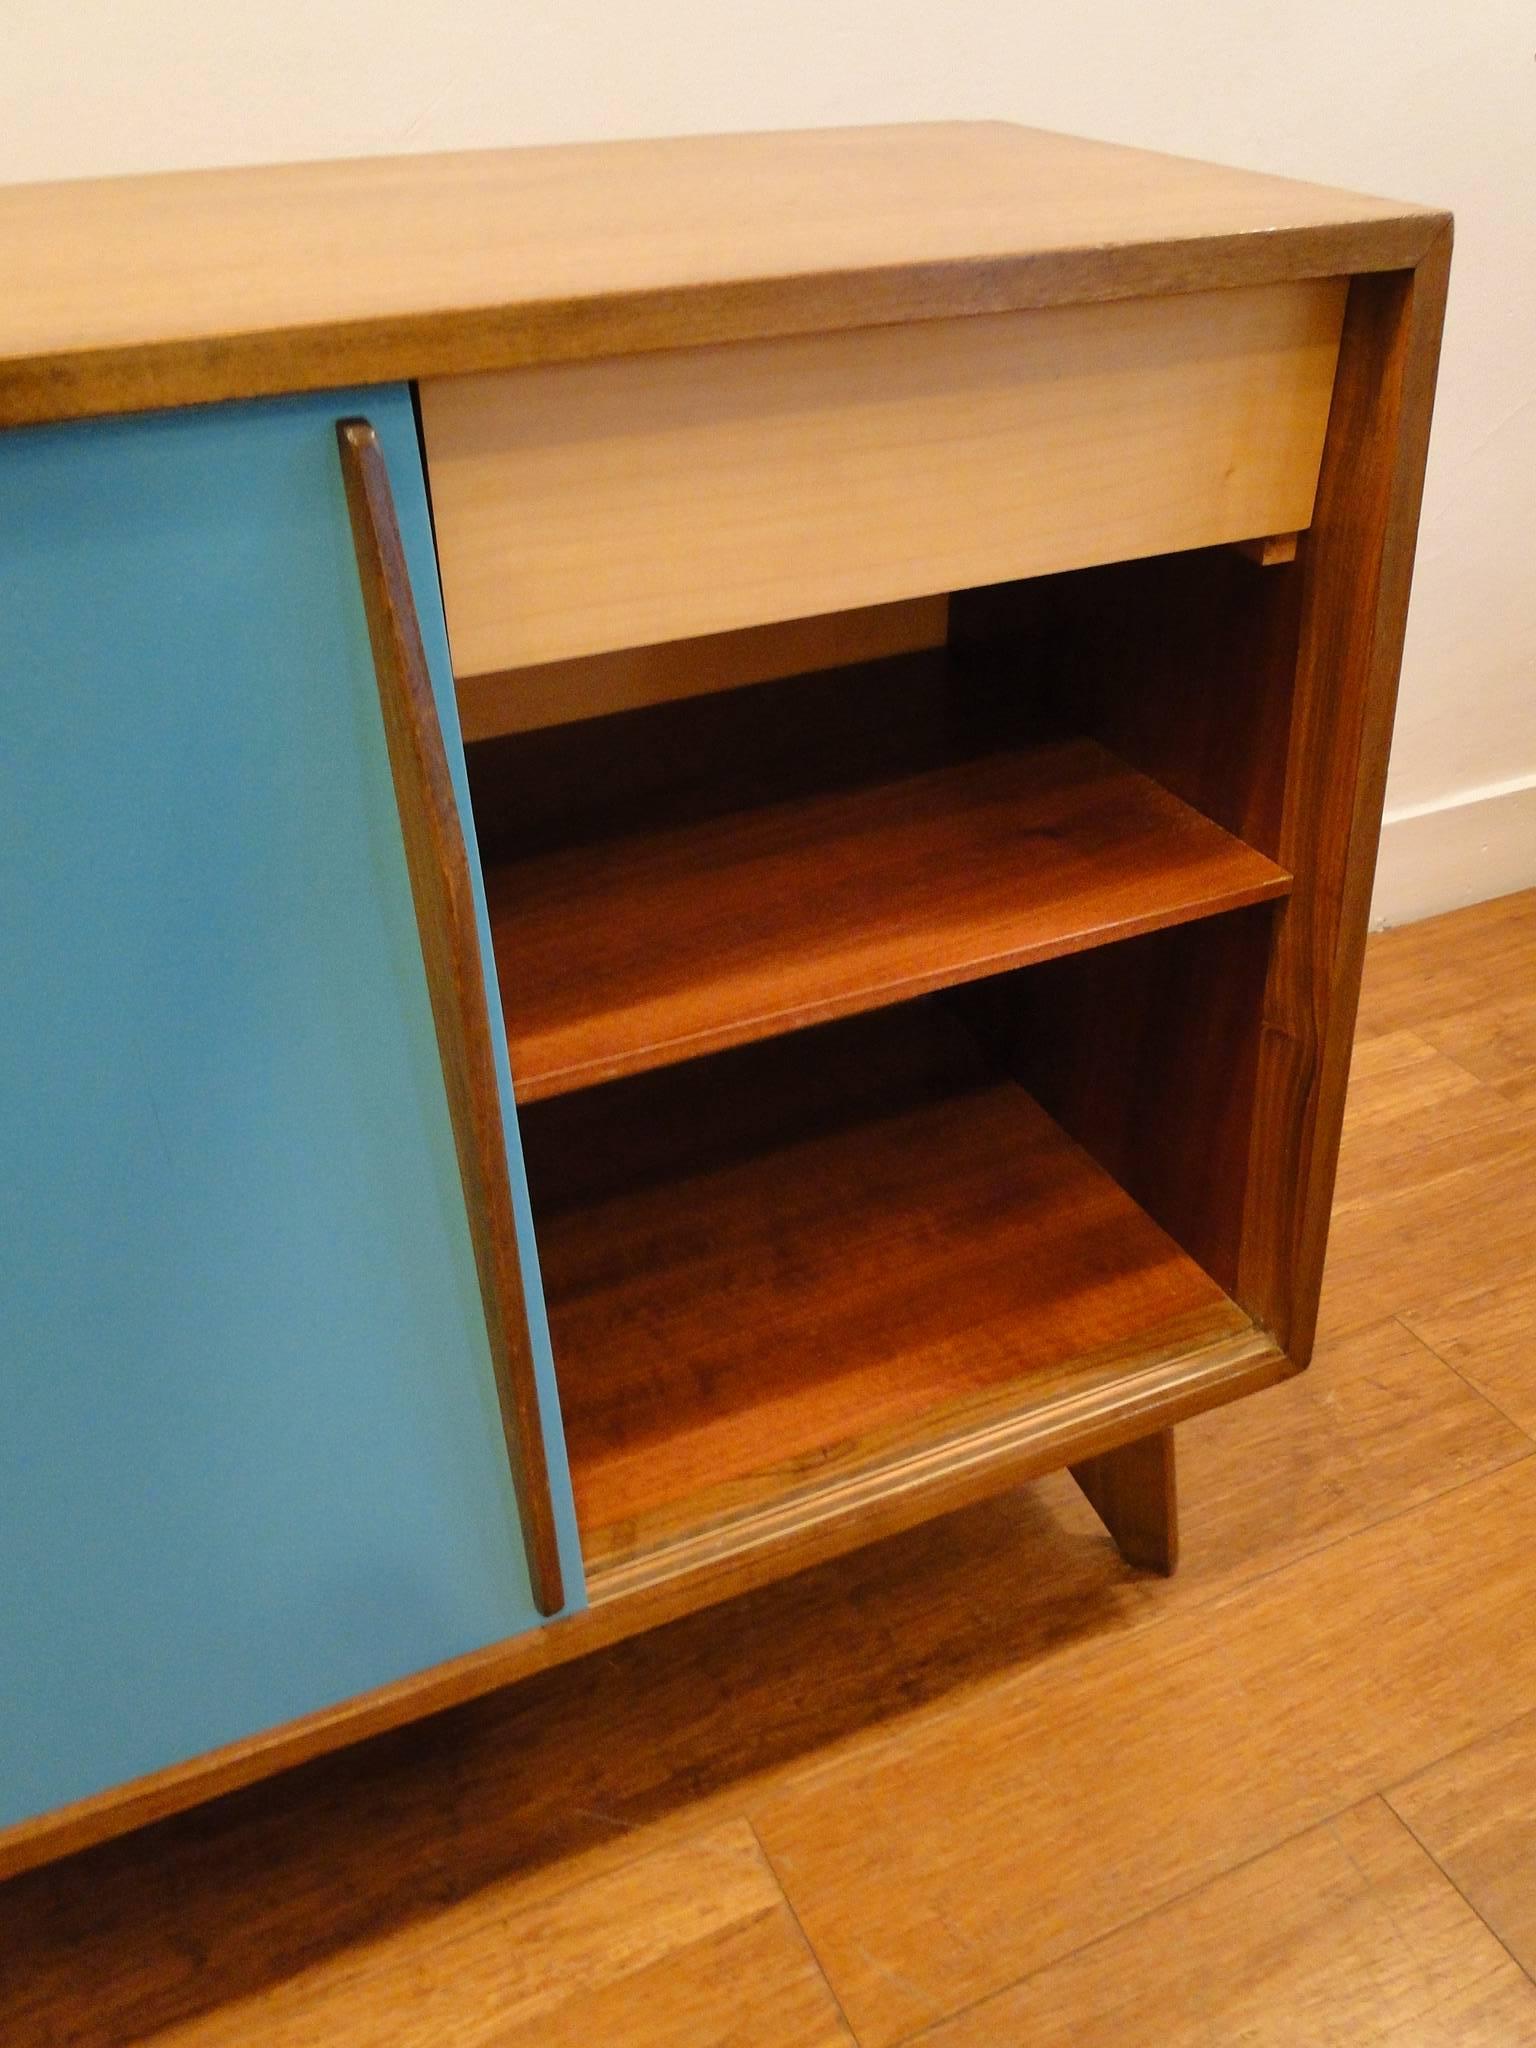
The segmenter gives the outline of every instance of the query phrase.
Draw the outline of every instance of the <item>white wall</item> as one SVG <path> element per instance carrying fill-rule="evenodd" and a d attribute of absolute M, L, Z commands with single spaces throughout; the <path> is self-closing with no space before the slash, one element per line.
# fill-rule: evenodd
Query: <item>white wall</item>
<path fill-rule="evenodd" d="M 0 181 L 243 162 L 642 134 L 964 116 L 1007 118 L 1447 205 L 1457 212 L 1457 253 L 1377 904 L 1388 922 L 1536 882 L 1536 9 L 1521 0 L 1074 0 L 490 0 L 271 0 L 246 8 L 200 0 L 6 0 L 0 6 Z"/>

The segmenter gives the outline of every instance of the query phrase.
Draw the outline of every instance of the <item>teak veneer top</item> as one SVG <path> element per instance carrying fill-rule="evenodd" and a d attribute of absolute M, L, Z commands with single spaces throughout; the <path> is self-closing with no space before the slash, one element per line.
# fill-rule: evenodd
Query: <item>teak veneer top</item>
<path fill-rule="evenodd" d="M 1414 265 L 1447 219 L 1435 210 L 999 123 L 942 123 L 518 149 L 180 173 L 1 188 L 0 425 L 736 339 Z"/>

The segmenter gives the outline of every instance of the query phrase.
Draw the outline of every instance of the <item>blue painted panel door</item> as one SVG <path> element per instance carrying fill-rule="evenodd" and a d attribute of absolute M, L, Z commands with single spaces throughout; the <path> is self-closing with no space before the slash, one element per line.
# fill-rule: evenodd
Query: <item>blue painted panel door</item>
<path fill-rule="evenodd" d="M 52 1808 L 535 1625 L 387 760 L 334 438 L 338 415 L 366 414 L 384 443 L 467 830 L 468 804 L 409 393 L 390 388 L 0 436 L 0 1825 Z M 502 1089 L 566 1584 L 582 1580 L 505 1056 Z"/>

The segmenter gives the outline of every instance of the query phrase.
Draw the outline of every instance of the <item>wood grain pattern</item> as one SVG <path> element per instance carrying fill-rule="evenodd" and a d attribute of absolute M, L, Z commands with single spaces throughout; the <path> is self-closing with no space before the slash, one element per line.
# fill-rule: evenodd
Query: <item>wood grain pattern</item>
<path fill-rule="evenodd" d="M 1274 912 L 1263 906 L 1049 962 L 957 992 L 961 1008 L 1018 1081 L 1170 1235 L 1229 1292 L 1237 1285 L 1244 1194 L 1250 1152 L 1259 1020 L 1274 931 Z"/>
<path fill-rule="evenodd" d="M 557 1613 L 565 1600 L 516 1237 L 501 1102 L 496 1079 L 467 850 L 454 796 L 383 456 L 373 429 L 365 420 L 339 421 L 337 436 L 390 762 L 485 1316 L 493 1369 L 535 1604 L 546 1615 Z"/>
<path fill-rule="evenodd" d="M 1410 2043 L 1527 2048 L 1536 2041 L 1536 1989 L 1384 1804 L 1374 1799 L 1223 1877 L 1136 1925 L 913 2039 L 911 2048 L 994 2048 L 1001 2042 L 1029 2043 L 1029 2048 L 1118 2048 L 1129 2040 L 1183 2048 L 1242 2042 L 1245 2048 L 1296 2048 L 1296 2044 L 1348 2043 L 1350 2048 L 1409 2048 Z"/>
<path fill-rule="evenodd" d="M 1402 267 L 1416 262 L 1445 217 L 1419 207 L 994 123 L 940 123 L 321 163 L 15 187 L 0 193 L 0 244 L 7 248 L 7 291 L 0 323 L 0 425 L 849 326 Z"/>
<path fill-rule="evenodd" d="M 826 793 L 643 838 L 618 839 L 488 870 L 486 885 L 516 1090 L 523 1102 L 942 987 L 1283 895 L 1289 878 L 1275 865 L 1088 741 L 959 762 L 889 783 Z"/>
<path fill-rule="evenodd" d="M 545 1107 L 525 1119 L 525 1140 L 577 1507 L 595 1597 L 606 1597 L 602 1574 L 706 1530 L 833 1489 L 865 1469 L 888 1469 L 892 1490 L 912 1453 L 980 1439 L 1005 1420 L 1093 1394 L 1110 1404 L 1113 1381 L 1249 1331 L 1245 1317 L 1013 1084 L 990 1078 L 963 1034 L 929 1005 L 889 1012 Z"/>
<path fill-rule="evenodd" d="M 797 1473 L 723 1486 L 625 1525 L 596 1569 L 592 1597 L 603 1612 L 629 1613 L 649 1600 L 656 1614 L 684 1611 L 775 1575 L 759 1569 L 763 1558 L 775 1559 L 779 1571 L 796 1570 L 858 1545 L 868 1545 L 1051 1473 L 1072 1461 L 1107 1454 L 1149 1430 L 1162 1430 L 1275 1385 L 1295 1371 L 1268 1334 L 1250 1327 L 1223 1336 L 1213 1318 L 1190 1318 L 1057 1374 L 1023 1399 L 1008 1385 L 916 1427 L 837 1449 L 813 1482 L 786 1485 Z"/>
<path fill-rule="evenodd" d="M 992 726 L 957 737 L 955 708 L 965 693 L 947 648 L 648 706 L 596 719 L 499 737 L 467 747 L 466 758 L 477 835 L 486 866 L 627 836 L 644 836 L 818 794 L 918 774 L 1000 740 Z M 1014 744 L 1027 744 L 1040 735 L 1030 730 L 1005 735 Z"/>
<path fill-rule="evenodd" d="M 1508 1100 L 1411 1033 L 1396 1032 L 1361 1042 L 1352 1074 L 1347 1119 L 1351 1142 L 1338 1177 L 1326 1269 L 1325 1328 L 1338 1333 L 1378 1317 L 1386 1301 L 1411 1325 L 1455 1305 L 1455 1296 L 1508 1287 L 1518 1314 L 1522 1288 L 1530 1284 L 1536 1231 L 1531 1123 Z M 1392 1248 L 1394 1238 L 1434 1250 L 1404 1271 Z"/>
<path fill-rule="evenodd" d="M 1336 359 L 1345 286 L 1326 280 L 957 319 L 422 382 L 420 402 L 454 671 L 463 676 L 1305 527 L 1310 520 Z"/>
<path fill-rule="evenodd" d="M 1515 1105 L 1527 1109 L 1536 1108 L 1536 986 L 1517 986 L 1469 1010 L 1436 1020 L 1426 1033 L 1427 1041 L 1498 1090 Z M 1522 964 L 1529 984 L 1530 953 Z"/>
<path fill-rule="evenodd" d="M 1513 1279 L 1405 1316 L 1404 1322 L 1422 1341 L 1521 1428 L 1536 1438 L 1536 1236 L 1534 1232 L 1529 1270 Z M 1534 1051 L 1526 1070 L 1536 1080 L 1536 1055 Z"/>
<path fill-rule="evenodd" d="M 1228 549 L 1215 549 L 966 594 L 953 604 L 955 632 L 966 659 L 999 679 L 1024 675 L 1044 715 L 1086 733 L 1261 852 L 1278 857 L 1299 613 L 1299 571 L 1282 565 L 1260 573 Z M 1274 931 L 1273 915 L 1259 912 L 1075 957 L 974 992 L 976 1008 L 987 997 L 986 1025 L 1023 1085 L 1231 1292 L 1238 1284 L 1254 1116 L 1256 1065 Z"/>
<path fill-rule="evenodd" d="M 992 673 L 994 690 L 1022 673 L 1056 721 L 1090 735 L 1236 834 L 1277 859 L 1284 800 L 1301 593 L 1301 566 L 1285 564 L 1261 576 L 1230 547 L 1202 550 L 955 594 L 951 635 L 971 665 Z"/>
<path fill-rule="evenodd" d="M 1530 890 L 1384 934 L 1372 950 L 1362 994 L 1360 1029 L 1363 1035 L 1397 1029 L 1411 1031 L 1521 1108 L 1536 1108 L 1536 981 L 1531 964 L 1536 955 L 1536 890 Z"/>
<path fill-rule="evenodd" d="M 1301 556 L 1303 587 L 1285 806 L 1276 856 L 1297 876 L 1297 889 L 1279 926 L 1266 996 L 1255 1093 L 1255 1133 L 1236 1295 L 1305 1364 L 1313 1344 L 1378 841 L 1448 281 L 1452 236 L 1448 225 L 1412 273 L 1357 279 L 1351 288 L 1313 527 Z"/>
<path fill-rule="evenodd" d="M 1450 1020 L 1466 1016 L 1486 1017 L 1529 990 L 1531 960 L 1536 954 L 1536 888 L 1377 935 L 1370 944 L 1362 985 L 1357 1034 L 1363 1038 L 1407 1030 L 1434 1042 Z M 1506 1076 L 1502 1071 L 1484 1076 L 1498 1083 L 1526 1076 Z"/>
<path fill-rule="evenodd" d="M 1528 1459 L 1249 1586 L 1241 1598 L 1174 1613 L 1124 1643 L 1109 1629 L 1045 1655 L 980 1696 L 949 1703 L 889 1740 L 831 1753 L 743 1802 L 860 2042 L 883 2048 L 1121 1928 L 1491 1730 L 1525 1708 L 1536 1673 L 1536 1640 L 1522 1620 L 1536 1591 L 1536 1462 Z"/>
<path fill-rule="evenodd" d="M 1178 1433 L 1183 1550 L 1178 1582 L 1184 1596 L 1227 1593 L 1258 1570 L 1278 1570 L 1311 1551 L 1529 1455 L 1529 1440 L 1390 1315 L 1390 1292 L 1376 1322 L 1320 1340 L 1313 1366 L 1259 1399 L 1185 1426 Z M 1096 1534 L 1090 1511 L 1059 1488 L 1073 1514 L 1063 1518 L 1087 1534 Z M 1140 1580 L 1150 1595 L 1161 1590 L 1154 1581 Z"/>
<path fill-rule="evenodd" d="M 495 673 L 457 679 L 457 698 L 465 743 L 746 686 L 766 681 L 943 646 L 948 638 L 948 598 L 940 595 L 856 609 Z"/>
<path fill-rule="evenodd" d="M 1179 1543 L 1174 1432 L 1165 1430 L 1072 1465 L 1071 1474 L 1128 1562 L 1168 1576 L 1177 1566 Z"/>
<path fill-rule="evenodd" d="M 1536 1714 L 1527 1713 L 1504 1729 L 1440 1761 L 1421 1774 L 1387 1792 L 1388 1802 L 1525 1971 L 1536 1974 Z"/>
<path fill-rule="evenodd" d="M 1334 1207 L 1341 1224 L 1357 1213 L 1379 1214 L 1408 1195 L 1429 1219 L 1438 1220 L 1433 1192 L 1436 1184 L 1471 1173 L 1484 1181 L 1499 1154 L 1524 1156 L 1529 1134 L 1525 1121 L 1511 1116 L 1501 1095 L 1415 1033 L 1403 1029 L 1362 1041 L 1356 1049 L 1345 1119 L 1352 1143 L 1336 1177 Z M 1416 1275 L 1413 1289 L 1399 1287 L 1395 1299 L 1399 1311 L 1437 1301 L 1444 1276 L 1437 1269 Z M 1455 1269 L 1469 1285 L 1477 1272 L 1459 1262 Z M 1336 1278 L 1330 1266 L 1330 1292 Z"/>
<path fill-rule="evenodd" d="M 697 2048 L 697 2043 L 771 2039 L 785 2048 L 839 2048 L 851 2040 L 748 1826 L 738 1821 L 632 1861 L 552 1897 L 524 1900 L 507 1886 L 496 1943 L 483 1938 L 494 1901 L 477 1897 L 419 1923 L 413 1935 L 375 1954 L 316 1963 L 273 1990 L 200 2016 L 155 2036 L 160 2048 L 231 2048 L 258 2038 L 268 2048 L 303 2048 L 341 2032 L 351 2048 L 429 2048 L 451 2039 L 457 2048 L 584 2048 L 593 2041 L 624 2043 L 626 2048 Z"/>

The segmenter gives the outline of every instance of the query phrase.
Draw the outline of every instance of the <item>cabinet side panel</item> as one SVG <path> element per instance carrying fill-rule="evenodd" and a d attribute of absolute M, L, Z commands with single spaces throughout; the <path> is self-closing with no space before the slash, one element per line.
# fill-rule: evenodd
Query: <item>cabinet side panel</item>
<path fill-rule="evenodd" d="M 1384 795 L 1447 286 L 1451 240 L 1449 226 L 1415 271 L 1357 278 L 1351 285 L 1313 527 L 1301 541 L 1302 602 L 1284 806 L 1277 858 L 1295 874 L 1295 891 L 1280 916 L 1266 990 L 1255 1094 L 1254 1141 L 1237 1297 L 1275 1331 L 1294 1361 L 1305 1363 L 1313 1344 Z"/>
<path fill-rule="evenodd" d="M 336 414 L 366 410 L 385 441 L 450 738 L 456 733 L 410 402 L 404 389 L 14 434 L 0 443 L 7 522 L 0 562 L 0 946 L 7 996 L 0 1008 L 0 1300 L 0 1647 L 0 1826 L 84 1798 L 522 1630 L 534 1622 L 335 454 Z M 581 1583 L 557 1431 L 550 1432 L 573 1584 Z"/>

